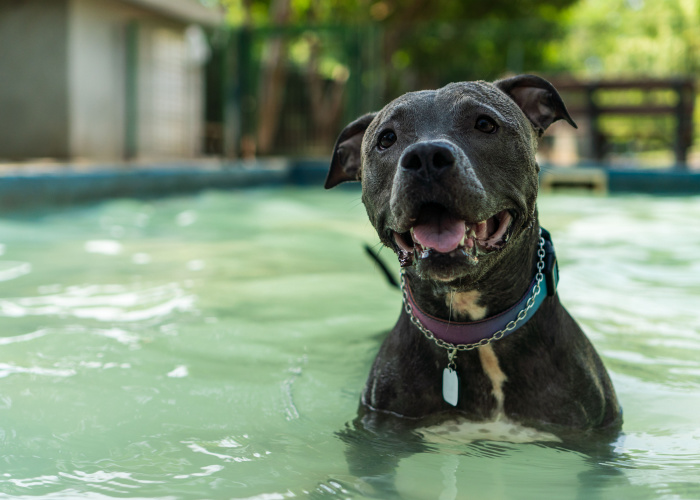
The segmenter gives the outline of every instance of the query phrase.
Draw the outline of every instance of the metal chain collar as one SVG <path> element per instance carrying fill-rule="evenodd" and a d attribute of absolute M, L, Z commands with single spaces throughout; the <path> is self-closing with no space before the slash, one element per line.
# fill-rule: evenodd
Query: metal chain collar
<path fill-rule="evenodd" d="M 531 295 L 528 299 L 525 306 L 518 314 L 515 320 L 510 321 L 504 328 L 495 332 L 491 337 L 483 339 L 478 342 L 469 344 L 453 344 L 438 338 L 415 317 L 407 295 L 407 288 L 404 270 L 401 271 L 401 286 L 403 297 L 404 307 L 411 321 L 424 335 L 428 339 L 433 341 L 436 345 L 449 351 L 448 355 L 449 359 L 448 367 L 455 369 L 456 365 L 454 359 L 458 351 L 467 351 L 488 345 L 493 342 L 499 340 L 509 332 L 515 330 L 518 326 L 525 318 L 528 312 L 535 304 L 535 300 L 537 296 L 541 291 L 541 283 L 544 278 L 543 272 L 545 265 L 544 261 L 545 253 L 544 247 L 545 243 L 541 229 L 539 231 L 539 247 L 537 252 L 538 260 L 537 265 L 536 282 Z"/>

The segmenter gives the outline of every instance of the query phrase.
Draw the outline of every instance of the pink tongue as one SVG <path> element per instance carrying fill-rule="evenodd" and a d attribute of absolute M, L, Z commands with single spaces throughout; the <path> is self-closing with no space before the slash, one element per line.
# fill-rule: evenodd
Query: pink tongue
<path fill-rule="evenodd" d="M 432 248 L 441 253 L 447 253 L 457 249 L 465 234 L 465 221 L 456 219 L 445 214 L 436 214 L 413 228 L 413 238 L 424 247 Z"/>

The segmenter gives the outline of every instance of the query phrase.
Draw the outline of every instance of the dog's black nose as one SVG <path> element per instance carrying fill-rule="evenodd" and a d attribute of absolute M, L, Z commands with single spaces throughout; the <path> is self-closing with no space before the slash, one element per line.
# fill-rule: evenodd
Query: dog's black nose
<path fill-rule="evenodd" d="M 437 142 L 422 142 L 410 146 L 403 153 L 400 160 L 400 167 L 413 173 L 427 177 L 434 177 L 449 169 L 455 165 L 456 161 L 455 156 L 448 144 Z"/>

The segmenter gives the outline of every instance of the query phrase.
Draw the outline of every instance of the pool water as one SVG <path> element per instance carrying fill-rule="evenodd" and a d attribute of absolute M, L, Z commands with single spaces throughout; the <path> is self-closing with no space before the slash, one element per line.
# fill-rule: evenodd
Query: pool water
<path fill-rule="evenodd" d="M 378 241 L 366 219 L 357 190 L 257 189 L 145 201 L 117 200 L 90 206 L 0 217 L 0 498 L 227 498 L 268 500 L 313 497 L 351 498 L 384 497 L 349 472 L 345 454 L 348 444 L 338 436 L 354 418 L 360 391 L 383 335 L 400 314 L 400 294 L 389 286 L 361 247 Z M 539 204 L 542 223 L 552 232 L 561 267 L 560 296 L 599 350 L 611 374 L 625 412 L 624 431 L 605 458 L 590 457 L 582 451 L 539 443 L 465 442 L 449 437 L 401 460 L 395 474 L 396 489 L 406 499 L 590 499 L 700 499 L 700 198 L 596 197 L 569 194 L 543 196 Z M 401 452 L 402 441 L 387 440 L 382 449 L 387 457 Z M 380 255 L 396 268 L 390 251 Z"/>

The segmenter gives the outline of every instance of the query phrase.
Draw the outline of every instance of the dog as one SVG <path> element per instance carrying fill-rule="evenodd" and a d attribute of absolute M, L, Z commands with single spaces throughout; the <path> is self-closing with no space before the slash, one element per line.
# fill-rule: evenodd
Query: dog
<path fill-rule="evenodd" d="M 559 272 L 550 236 L 539 225 L 536 205 L 539 167 L 535 155 L 539 138 L 554 121 L 563 120 L 576 127 L 556 89 L 546 80 L 534 75 L 521 75 L 489 83 L 482 81 L 453 83 L 439 89 L 406 93 L 376 112 L 362 116 L 343 128 L 336 142 L 325 185 L 328 190 L 346 181 L 360 181 L 365 210 L 383 245 L 395 252 L 402 268 L 403 307 L 399 319 L 381 345 L 361 396 L 360 411 L 365 418 L 396 417 L 422 423 L 433 423 L 458 417 L 474 422 L 508 421 L 538 429 L 587 431 L 619 429 L 622 422 L 621 409 L 605 365 L 579 326 L 563 307 L 555 290 Z"/>

